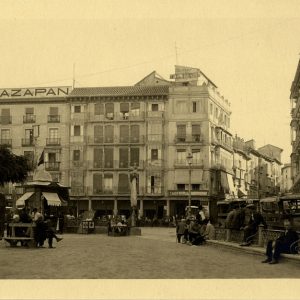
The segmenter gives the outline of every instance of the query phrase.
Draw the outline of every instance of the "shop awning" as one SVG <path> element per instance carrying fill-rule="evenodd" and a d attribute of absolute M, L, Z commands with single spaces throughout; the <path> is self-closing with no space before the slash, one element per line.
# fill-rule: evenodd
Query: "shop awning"
<path fill-rule="evenodd" d="M 57 193 L 43 192 L 42 193 L 43 195 L 47 201 L 48 205 L 51 206 L 61 206 L 62 204 L 62 203 Z"/>
<path fill-rule="evenodd" d="M 238 190 L 238 197 L 240 198 L 248 195 L 247 194 L 247 193 L 244 188 L 240 187 Z"/>
<path fill-rule="evenodd" d="M 16 202 L 16 204 L 17 208 L 19 206 L 25 206 L 25 201 L 29 199 L 34 193 L 35 192 L 27 192 L 21 196 Z"/>
<path fill-rule="evenodd" d="M 232 175 L 227 173 L 227 177 L 229 188 L 229 193 L 232 195 L 237 196 L 237 194 L 236 189 L 234 184 Z"/>
<path fill-rule="evenodd" d="M 185 170 L 179 169 L 180 170 L 175 170 L 175 174 L 174 183 L 177 184 L 188 184 L 189 182 L 189 170 Z M 191 173 L 191 184 L 201 184 L 203 180 L 203 170 L 192 170 Z"/>

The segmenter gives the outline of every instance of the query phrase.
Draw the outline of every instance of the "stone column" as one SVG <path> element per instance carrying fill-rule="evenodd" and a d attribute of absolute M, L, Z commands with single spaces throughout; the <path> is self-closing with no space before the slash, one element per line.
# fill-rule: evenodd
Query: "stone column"
<path fill-rule="evenodd" d="M 143 208 L 144 204 L 144 200 L 142 199 L 140 199 L 140 205 L 139 212 L 139 216 L 142 217 L 144 212 L 144 206 Z"/>
<path fill-rule="evenodd" d="M 90 199 L 88 199 L 88 209 L 89 211 L 92 210 L 92 200 Z"/>
<path fill-rule="evenodd" d="M 114 204 L 113 213 L 115 217 L 118 213 L 117 199 L 114 199 Z"/>
<path fill-rule="evenodd" d="M 167 200 L 166 201 L 167 206 L 166 204 L 167 207 L 166 214 L 168 216 L 170 216 L 170 200 L 169 199 Z"/>

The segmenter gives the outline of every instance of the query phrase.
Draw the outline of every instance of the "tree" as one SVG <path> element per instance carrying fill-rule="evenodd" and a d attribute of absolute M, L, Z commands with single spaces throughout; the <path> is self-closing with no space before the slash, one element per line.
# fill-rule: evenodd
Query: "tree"
<path fill-rule="evenodd" d="M 0 185 L 2 186 L 6 183 L 10 182 L 15 183 L 20 183 L 25 181 L 27 177 L 29 171 L 33 170 L 32 169 L 26 157 L 13 154 L 8 148 L 4 146 L 0 146 Z"/>

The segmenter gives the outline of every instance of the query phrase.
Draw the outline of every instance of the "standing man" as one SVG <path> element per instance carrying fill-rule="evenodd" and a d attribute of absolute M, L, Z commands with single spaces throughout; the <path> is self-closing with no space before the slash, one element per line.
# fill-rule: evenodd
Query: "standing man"
<path fill-rule="evenodd" d="M 254 235 L 257 233 L 259 224 L 263 224 L 265 229 L 266 227 L 267 229 L 267 225 L 263 217 L 259 212 L 255 211 L 255 205 L 253 204 L 248 204 L 245 208 L 249 210 L 250 218 L 247 226 L 243 228 L 244 230 L 244 236 L 243 243 L 239 245 L 242 246 L 250 246 L 253 240 Z"/>
<path fill-rule="evenodd" d="M 266 249 L 266 253 L 267 259 L 266 259 L 261 263 L 277 264 L 281 253 L 288 253 L 295 254 L 298 252 L 297 249 L 298 244 L 297 242 L 299 238 L 297 233 L 296 231 L 292 229 L 292 224 L 290 220 L 286 219 L 282 222 L 284 222 L 285 232 L 281 234 L 279 238 L 276 239 L 276 241 L 268 241 Z"/>

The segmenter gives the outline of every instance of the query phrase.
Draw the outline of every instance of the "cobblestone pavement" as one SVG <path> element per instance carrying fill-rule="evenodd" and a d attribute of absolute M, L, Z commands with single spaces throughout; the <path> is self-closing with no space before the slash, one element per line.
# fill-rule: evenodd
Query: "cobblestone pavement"
<path fill-rule="evenodd" d="M 144 279 L 175 279 L 184 278 L 188 279 L 223 278 L 239 279 L 244 278 L 300 278 L 300 264 L 288 260 L 276 265 L 261 264 L 260 262 L 264 257 L 260 255 L 248 254 L 228 249 L 223 249 L 212 245 L 190 246 L 176 243 L 175 228 L 142 228 L 142 236 L 116 237 L 109 237 L 103 234 L 65 234 L 63 241 L 54 245 L 58 248 L 52 249 L 45 248 L 39 249 L 28 249 L 19 247 L 15 248 L 8 247 L 4 241 L 0 241 L 0 279 L 36 279 L 40 278 L 47 279 L 79 279 L 83 278 L 90 279 L 131 279 L 135 278 Z"/>

